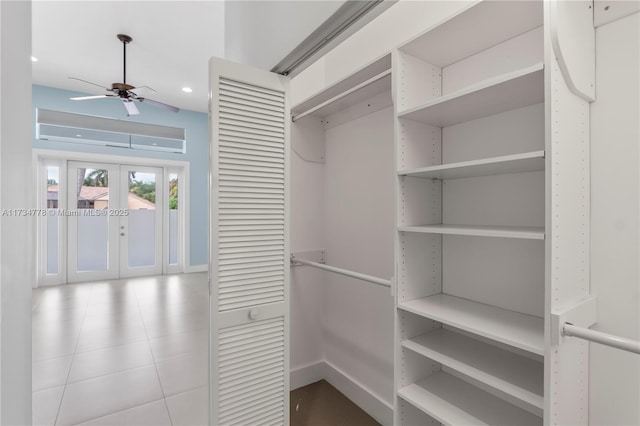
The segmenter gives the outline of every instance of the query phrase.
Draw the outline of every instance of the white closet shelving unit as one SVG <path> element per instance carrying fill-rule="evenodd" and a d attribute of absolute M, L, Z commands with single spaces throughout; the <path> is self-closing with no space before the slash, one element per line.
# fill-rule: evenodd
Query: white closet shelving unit
<path fill-rule="evenodd" d="M 385 194 L 395 191 L 394 368 L 394 425 L 490 425 L 588 424 L 589 348 L 587 341 L 562 338 L 563 323 L 589 328 L 595 321 L 595 299 L 589 292 L 589 105 L 594 93 L 594 38 L 592 1 L 534 1 L 481 1 L 471 4 L 402 45 L 292 107 L 291 146 L 298 156 L 295 181 L 302 194 L 305 176 L 318 176 L 316 163 L 324 163 L 323 202 L 328 208 L 326 228 L 328 263 L 367 265 L 372 271 L 390 259 L 390 214 L 381 214 Z M 288 423 L 289 357 L 289 208 L 289 107 L 287 78 L 213 59 L 212 86 L 212 171 L 211 223 L 212 319 L 212 382 L 219 385 L 211 400 L 212 418 L 221 423 Z M 329 286 L 343 309 L 332 313 L 333 328 L 347 328 L 351 320 L 370 324 L 384 317 L 384 312 L 366 308 L 380 300 L 342 291 L 340 286 Z M 386 163 L 391 119 L 394 125 L 395 175 L 379 166 Z M 250 255 L 252 275 L 228 270 L 240 252 Z M 257 354 L 266 343 L 276 349 L 273 359 L 256 370 Z M 363 353 L 377 353 L 390 348 L 355 335 Z M 389 407 L 374 394 L 376 400 L 379 419 L 388 419 Z M 356 229 L 365 236 L 356 247 L 347 232 Z M 269 376 L 269 396 L 254 390 Z M 366 209 L 355 209 L 362 200 L 370 203 Z M 256 222 L 268 218 L 269 229 Z M 383 186 L 395 177 L 395 188 Z M 384 373 L 373 382 L 384 383 Z M 247 115 L 240 106 L 257 113 Z M 367 193 L 378 197 L 353 197 Z"/>
<path fill-rule="evenodd" d="M 551 314 L 564 307 L 573 306 L 588 295 L 588 281 L 585 277 L 588 252 L 588 103 L 572 94 L 565 84 L 552 51 L 550 6 L 542 2 L 486 2 L 475 3 L 399 47 L 393 55 L 394 105 L 396 111 L 397 227 L 396 250 L 396 394 L 394 424 L 501 425 L 557 424 L 581 422 L 586 420 L 585 345 L 577 341 L 559 346 L 553 339 Z"/>

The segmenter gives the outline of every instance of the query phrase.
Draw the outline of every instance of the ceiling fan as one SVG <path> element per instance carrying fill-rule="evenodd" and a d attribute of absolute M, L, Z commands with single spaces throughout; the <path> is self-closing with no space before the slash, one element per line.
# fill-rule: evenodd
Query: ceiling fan
<path fill-rule="evenodd" d="M 127 111 L 127 115 L 135 115 L 140 113 L 134 102 L 146 103 L 153 106 L 174 112 L 178 112 L 179 108 L 147 98 L 139 96 L 134 90 L 144 88 L 156 91 L 147 86 L 135 87 L 126 83 L 126 46 L 133 40 L 130 36 L 123 34 L 118 34 L 117 37 L 123 44 L 123 83 L 113 83 L 110 88 L 103 87 L 102 85 L 78 78 L 74 77 L 69 78 L 104 88 L 108 93 L 101 95 L 73 97 L 69 99 L 74 100 L 86 100 L 113 97 L 121 99 Z"/>

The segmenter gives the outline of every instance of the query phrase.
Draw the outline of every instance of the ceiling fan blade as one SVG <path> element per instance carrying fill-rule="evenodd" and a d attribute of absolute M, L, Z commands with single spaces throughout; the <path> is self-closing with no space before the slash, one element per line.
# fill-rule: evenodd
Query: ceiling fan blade
<path fill-rule="evenodd" d="M 129 90 L 134 92 L 138 90 L 148 90 L 154 93 L 156 93 L 158 92 L 154 89 L 148 86 L 138 86 L 133 89 Z"/>
<path fill-rule="evenodd" d="M 170 111 L 174 112 L 178 112 L 179 108 L 150 99 L 146 98 L 139 98 L 137 99 L 141 102 L 147 103 L 150 105 Z"/>
<path fill-rule="evenodd" d="M 102 85 L 95 83 L 82 79 L 74 77 L 67 77 L 70 79 L 76 80 L 99 87 L 100 87 L 106 90 L 110 90 L 111 89 L 107 88 Z"/>
<path fill-rule="evenodd" d="M 138 115 L 139 111 L 133 101 L 128 99 L 123 99 L 123 103 L 127 111 L 127 116 L 134 115 Z"/>
<path fill-rule="evenodd" d="M 68 98 L 71 100 L 86 100 L 103 98 L 110 97 L 109 95 L 94 95 L 90 96 L 83 96 Z"/>

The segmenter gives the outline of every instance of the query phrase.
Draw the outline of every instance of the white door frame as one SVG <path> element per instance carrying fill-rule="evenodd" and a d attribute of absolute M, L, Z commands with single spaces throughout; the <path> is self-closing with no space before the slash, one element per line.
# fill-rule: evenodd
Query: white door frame
<path fill-rule="evenodd" d="M 163 274 L 189 272 L 190 246 L 189 224 L 190 196 L 190 163 L 186 161 L 90 153 L 42 149 L 33 149 L 33 165 L 35 185 L 38 194 L 37 207 L 39 211 L 46 211 L 46 197 L 40 196 L 46 193 L 46 166 L 50 165 L 59 167 L 60 179 L 60 186 L 66 185 L 67 161 L 96 162 L 118 164 L 134 164 L 142 166 L 160 167 L 164 169 L 166 177 L 170 173 L 177 173 L 179 177 L 180 208 L 178 215 L 179 230 L 178 247 L 178 263 L 174 265 L 168 265 L 168 253 L 169 249 L 168 232 L 163 233 Z M 40 217 L 37 225 L 38 247 L 37 279 L 34 287 L 65 284 L 68 278 L 66 272 L 67 266 L 67 231 L 66 220 L 60 220 L 59 227 L 59 257 L 58 274 L 47 275 L 46 260 L 46 217 Z M 60 195 L 59 206 L 66 206 L 66 192 Z M 168 182 L 163 182 L 164 199 L 168 199 Z M 168 209 L 166 209 L 163 226 L 168 227 Z"/>

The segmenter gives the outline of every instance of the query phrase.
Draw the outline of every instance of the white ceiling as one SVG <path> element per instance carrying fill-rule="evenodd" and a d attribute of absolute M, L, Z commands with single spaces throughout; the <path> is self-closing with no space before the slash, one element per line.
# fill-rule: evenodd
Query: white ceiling
<path fill-rule="evenodd" d="M 344 0 L 329 0 L 263 1 L 226 1 L 226 38 L 225 42 L 226 58 L 233 61 L 252 65 L 265 69 L 271 69 L 344 4 Z"/>
<path fill-rule="evenodd" d="M 137 86 L 150 86 L 158 92 L 142 92 L 143 96 L 184 109 L 206 112 L 208 84 L 207 78 L 208 60 L 211 56 L 225 57 L 240 62 L 268 69 L 276 64 L 342 5 L 343 1 L 206 1 L 51 1 L 39 0 L 32 3 L 33 24 L 32 53 L 39 60 L 33 64 L 33 83 L 91 94 L 103 94 L 100 88 L 69 79 L 70 75 L 108 87 L 115 82 L 122 82 L 122 45 L 116 37 L 118 33 L 128 34 L 134 39 L 127 47 L 127 83 Z M 183 86 L 192 87 L 193 93 L 182 93 Z"/>

